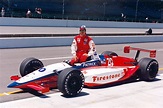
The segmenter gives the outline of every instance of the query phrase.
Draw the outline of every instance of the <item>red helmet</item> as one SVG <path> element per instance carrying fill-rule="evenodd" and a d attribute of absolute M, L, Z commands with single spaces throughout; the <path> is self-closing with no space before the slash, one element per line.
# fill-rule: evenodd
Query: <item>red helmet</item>
<path fill-rule="evenodd" d="M 80 31 L 86 31 L 86 27 L 87 26 L 83 25 L 80 27 Z"/>

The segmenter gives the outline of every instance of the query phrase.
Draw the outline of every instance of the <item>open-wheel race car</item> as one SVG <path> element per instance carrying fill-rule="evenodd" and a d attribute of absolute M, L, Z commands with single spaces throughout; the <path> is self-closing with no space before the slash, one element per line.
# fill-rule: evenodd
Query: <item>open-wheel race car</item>
<path fill-rule="evenodd" d="M 95 53 L 90 60 L 82 63 L 76 63 L 74 66 L 70 65 L 68 61 L 64 61 L 59 63 L 55 63 L 50 65 L 44 66 L 42 62 L 38 59 L 34 58 L 27 58 L 21 63 L 20 67 L 20 71 L 21 77 L 17 75 L 13 76 L 11 76 L 11 80 L 15 81 L 8 85 L 9 88 L 17 88 L 24 89 L 28 88 L 33 89 L 42 93 L 48 92 L 51 88 L 58 88 L 60 92 L 61 92 L 66 96 L 75 96 L 79 94 L 83 88 L 84 86 L 91 87 L 98 87 L 98 86 L 110 84 L 116 82 L 120 82 L 128 79 L 135 76 L 137 79 L 146 81 L 150 81 L 154 80 L 158 72 L 158 64 L 157 60 L 153 59 L 156 55 L 156 50 L 150 50 L 125 46 L 124 49 L 124 53 L 130 53 L 130 50 L 137 50 L 135 58 L 132 58 L 120 56 L 114 52 L 110 51 L 105 51 L 99 55 Z M 150 57 L 140 58 L 142 59 L 138 60 L 139 55 L 141 51 L 150 53 Z"/>

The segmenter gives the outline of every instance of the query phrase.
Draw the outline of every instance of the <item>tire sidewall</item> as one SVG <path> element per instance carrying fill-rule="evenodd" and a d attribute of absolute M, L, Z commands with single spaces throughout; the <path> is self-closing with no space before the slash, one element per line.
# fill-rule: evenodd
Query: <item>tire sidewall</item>
<path fill-rule="evenodd" d="M 28 58 L 24 59 L 20 65 L 20 70 L 19 68 L 21 76 L 24 76 L 34 71 L 35 70 L 36 70 L 44 66 L 42 62 L 39 60 L 33 57 Z M 33 65 L 34 65 L 37 64 L 38 65 L 37 68 L 34 68 Z M 29 71 L 29 69 L 30 67 L 31 69 L 30 70 L 32 71 Z M 33 68 L 33 69 L 32 70 L 32 68 Z"/>
<path fill-rule="evenodd" d="M 154 80 L 158 72 L 158 63 L 155 59 L 147 58 L 143 58 L 139 61 L 138 65 L 140 66 L 138 73 L 138 77 L 139 75 L 140 80 L 150 81 Z"/>
<path fill-rule="evenodd" d="M 81 71 L 73 68 L 68 68 L 64 70 L 59 74 L 58 79 L 57 85 L 59 90 L 63 93 L 64 96 L 75 96 L 79 94 L 83 88 L 84 86 L 84 77 Z M 73 88 L 70 83 L 72 79 L 73 80 L 75 79 L 77 84 L 78 84 L 79 87 L 78 87 L 74 89 Z"/>
<path fill-rule="evenodd" d="M 101 53 L 101 55 L 105 55 L 112 56 L 118 56 L 118 54 L 112 51 L 105 51 Z"/>

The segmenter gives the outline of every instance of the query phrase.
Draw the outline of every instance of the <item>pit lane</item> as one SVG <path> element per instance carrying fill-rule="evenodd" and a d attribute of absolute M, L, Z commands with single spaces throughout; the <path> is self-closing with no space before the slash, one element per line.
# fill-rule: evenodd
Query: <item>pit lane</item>
<path fill-rule="evenodd" d="M 0 52 L 0 75 L 0 80 L 1 84 L 0 93 L 0 103 L 6 102 L 9 101 L 13 101 L 23 99 L 29 99 L 33 97 L 36 97 L 47 98 L 49 94 L 50 96 L 49 98 L 54 98 L 51 95 L 60 96 L 60 92 L 56 89 L 54 89 L 45 95 L 43 97 L 41 94 L 32 92 L 31 93 L 20 91 L 22 90 L 16 89 L 10 89 L 6 87 L 9 83 L 11 83 L 10 79 L 9 79 L 11 75 L 19 75 L 19 66 L 23 59 L 29 57 L 35 57 L 41 59 L 45 65 L 62 61 L 66 59 L 71 59 L 70 46 L 65 46 L 67 47 L 52 47 L 34 48 L 30 48 L 10 49 L 1 49 Z M 134 51 L 129 54 L 124 54 L 123 52 L 123 48 L 125 45 L 129 45 L 135 47 L 145 48 L 150 49 L 155 49 L 157 50 L 157 54 L 156 59 L 158 60 L 160 69 L 158 74 L 163 74 L 163 60 L 162 56 L 163 48 L 163 42 L 157 42 L 153 43 L 141 43 L 125 44 L 121 44 L 101 45 L 97 45 L 97 52 L 100 53 L 106 50 L 114 51 L 115 52 L 119 55 L 128 56 L 128 57 L 132 57 L 136 56 Z M 93 94 L 93 97 L 98 97 L 99 94 L 94 91 L 98 90 L 96 91 L 102 90 L 101 94 L 102 94 L 102 92 L 104 97 L 99 97 L 101 98 L 105 98 L 107 99 L 104 94 L 115 92 L 113 91 L 117 86 L 117 90 L 118 89 L 122 87 L 128 88 L 129 89 L 133 89 L 129 86 L 133 86 L 133 84 L 137 84 L 137 88 L 132 88 L 134 89 L 136 89 L 140 92 L 144 90 L 144 89 L 149 90 L 149 89 L 153 90 L 156 88 L 150 88 L 145 84 L 150 85 L 154 84 L 152 83 L 154 82 L 138 82 L 139 84 L 134 83 L 130 83 L 122 85 L 118 85 L 113 87 L 108 87 L 100 89 L 92 89 L 84 88 L 83 90 L 83 95 L 85 95 L 78 98 L 82 98 L 87 96 L 91 97 Z M 144 57 L 148 57 L 150 55 L 147 53 L 140 53 L 140 58 Z M 155 85 L 159 84 L 162 78 L 157 81 L 154 81 Z M 101 100 L 101 99 L 96 98 L 98 99 L 94 100 L 97 104 L 101 104 L 96 101 Z M 128 91 L 123 91 L 125 95 L 132 95 L 127 93 L 127 92 Z M 163 86 L 160 85 L 159 88 L 163 90 Z M 118 98 L 118 94 L 117 96 L 113 97 L 114 99 Z M 74 103 L 71 100 L 69 104 Z M 86 94 L 84 91 L 87 91 Z M 142 88 L 142 86 L 144 87 L 146 88 Z M 119 94 L 122 95 L 123 98 L 123 94 Z M 156 98 L 158 97 L 154 97 L 152 98 Z M 110 98 L 110 95 L 106 95 L 109 96 Z M 147 98 L 149 98 L 148 95 Z M 136 91 L 135 94 L 137 93 Z M 128 101 L 127 99 L 126 102 Z"/>

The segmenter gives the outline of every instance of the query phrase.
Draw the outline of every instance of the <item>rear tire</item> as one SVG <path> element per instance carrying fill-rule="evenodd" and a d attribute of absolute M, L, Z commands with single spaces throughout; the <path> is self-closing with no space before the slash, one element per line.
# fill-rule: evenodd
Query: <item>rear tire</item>
<path fill-rule="evenodd" d="M 101 53 L 101 55 L 105 55 L 112 56 L 117 56 L 119 55 L 114 52 L 110 51 L 105 51 Z"/>
<path fill-rule="evenodd" d="M 64 96 L 75 96 L 79 94 L 83 88 L 84 86 L 84 77 L 81 71 L 73 68 L 68 68 L 64 70 L 59 74 L 58 79 L 57 85 L 59 90 L 61 91 L 59 92 L 62 92 Z"/>
<path fill-rule="evenodd" d="M 155 59 L 147 58 L 143 58 L 139 61 L 138 65 L 140 66 L 138 73 L 138 77 L 141 79 L 139 80 L 150 81 L 151 81 L 155 79 L 156 75 L 157 75 L 159 66 L 157 61 Z"/>
<path fill-rule="evenodd" d="M 27 58 L 24 60 L 23 61 L 20 65 L 20 72 L 21 76 L 24 76 L 40 68 L 44 66 L 42 62 L 39 60 L 35 58 L 31 57 L 32 58 Z"/>

